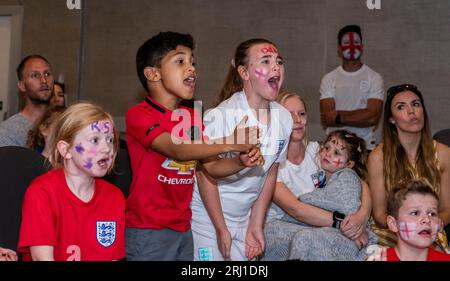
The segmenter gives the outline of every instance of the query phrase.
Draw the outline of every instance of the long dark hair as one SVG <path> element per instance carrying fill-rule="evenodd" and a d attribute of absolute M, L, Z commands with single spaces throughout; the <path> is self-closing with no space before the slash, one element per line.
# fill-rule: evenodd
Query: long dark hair
<path fill-rule="evenodd" d="M 439 195 L 441 175 L 436 157 L 436 153 L 429 125 L 428 116 L 422 94 L 415 85 L 407 84 L 403 84 L 388 88 L 386 102 L 384 108 L 383 131 L 383 171 L 385 182 L 385 187 L 388 192 L 396 185 L 399 180 L 411 179 L 419 177 L 424 177 L 429 181 Z M 409 161 L 406 151 L 400 142 L 396 125 L 390 122 L 392 115 L 391 106 L 394 98 L 398 93 L 409 91 L 417 95 L 422 105 L 424 117 L 424 126 L 421 132 L 421 139 L 416 158 L 416 167 L 413 167 Z"/>

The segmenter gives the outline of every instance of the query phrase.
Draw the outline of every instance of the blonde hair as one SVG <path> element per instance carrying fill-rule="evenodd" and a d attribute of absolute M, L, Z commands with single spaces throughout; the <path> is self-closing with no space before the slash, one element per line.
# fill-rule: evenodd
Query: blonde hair
<path fill-rule="evenodd" d="M 306 104 L 303 99 L 300 95 L 293 91 L 283 90 L 281 90 L 276 100 L 277 102 L 284 106 L 285 103 L 287 99 L 291 97 L 295 97 L 299 99 L 302 103 L 305 109 L 306 114 L 308 112 Z M 307 130 L 305 130 L 305 134 L 303 139 L 303 143 L 306 147 L 308 144 L 309 143 Z"/>
<path fill-rule="evenodd" d="M 422 95 L 415 85 L 403 84 L 405 85 L 394 86 L 389 89 L 384 109 L 383 128 L 383 170 L 385 186 L 387 193 L 401 180 L 413 179 L 421 177 L 426 178 L 430 183 L 436 193 L 439 194 L 440 190 L 441 173 L 429 125 L 428 116 Z M 416 163 L 415 168 L 409 161 L 406 151 L 400 142 L 397 130 L 396 125 L 390 122 L 392 116 L 391 107 L 393 99 L 396 95 L 405 91 L 409 91 L 418 96 L 423 107 L 424 121 L 424 126 L 421 132 L 421 137 L 416 159 Z"/>
<path fill-rule="evenodd" d="M 65 141 L 72 147 L 74 144 L 74 140 L 78 132 L 97 121 L 104 120 L 109 120 L 113 126 L 112 128 L 114 133 L 113 142 L 114 155 L 113 159 L 115 159 L 119 146 L 119 135 L 115 124 L 114 124 L 112 116 L 101 107 L 88 102 L 80 103 L 68 107 L 59 117 L 55 125 L 56 130 L 51 134 L 50 143 L 51 153 L 49 157 L 50 162 L 54 168 L 59 168 L 64 167 L 64 161 L 63 157 L 59 152 L 57 148 L 58 141 Z M 114 160 L 113 162 L 108 172 L 110 172 L 114 166 Z"/>
<path fill-rule="evenodd" d="M 243 89 L 243 83 L 241 78 L 238 72 L 238 67 L 247 65 L 249 61 L 248 54 L 248 50 L 253 46 L 259 44 L 271 44 L 277 46 L 269 40 L 258 38 L 250 39 L 239 44 L 235 51 L 234 57 L 231 62 L 229 68 L 225 81 L 220 93 L 217 101 L 216 106 L 223 101 L 228 99 L 235 93 Z"/>

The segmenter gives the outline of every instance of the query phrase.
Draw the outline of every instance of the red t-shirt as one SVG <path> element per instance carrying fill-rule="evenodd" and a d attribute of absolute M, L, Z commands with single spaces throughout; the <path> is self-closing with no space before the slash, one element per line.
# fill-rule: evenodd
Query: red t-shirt
<path fill-rule="evenodd" d="M 105 261 L 118 260 L 125 257 L 125 199 L 120 189 L 101 179 L 95 179 L 95 190 L 92 198 L 88 203 L 84 202 L 71 192 L 66 182 L 65 175 L 62 169 L 50 171 L 40 176 L 33 181 L 25 193 L 22 209 L 22 221 L 18 247 L 18 251 L 22 252 L 24 260 L 31 260 L 30 251 L 30 246 L 53 246 L 54 259 L 58 261 Z"/>
<path fill-rule="evenodd" d="M 450 255 L 435 250 L 429 247 L 428 252 L 427 261 L 450 261 Z M 392 247 L 387 249 L 387 261 L 401 261 L 398 256 L 396 252 L 394 247 Z"/>
<path fill-rule="evenodd" d="M 203 130 L 203 125 L 201 121 L 201 116 L 194 116 L 192 109 L 171 111 L 147 96 L 146 100 L 129 109 L 126 115 L 127 142 L 133 175 L 130 191 L 127 201 L 126 214 L 126 226 L 132 228 L 162 229 L 168 228 L 178 231 L 186 231 L 190 229 L 191 211 L 190 206 L 193 190 L 196 161 L 177 162 L 151 149 L 151 143 L 160 135 L 165 132 L 170 133 L 183 140 L 191 139 L 189 131 L 193 125 L 198 127 L 194 130 Z M 188 118 L 182 117 L 188 113 Z"/>

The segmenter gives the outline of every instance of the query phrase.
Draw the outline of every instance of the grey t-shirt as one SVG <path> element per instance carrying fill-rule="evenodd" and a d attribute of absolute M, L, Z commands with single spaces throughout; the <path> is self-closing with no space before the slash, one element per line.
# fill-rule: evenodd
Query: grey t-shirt
<path fill-rule="evenodd" d="M 28 133 L 32 125 L 32 122 L 25 118 L 21 113 L 17 113 L 8 119 L 0 123 L 0 147 L 7 146 L 20 146 L 25 147 Z"/>

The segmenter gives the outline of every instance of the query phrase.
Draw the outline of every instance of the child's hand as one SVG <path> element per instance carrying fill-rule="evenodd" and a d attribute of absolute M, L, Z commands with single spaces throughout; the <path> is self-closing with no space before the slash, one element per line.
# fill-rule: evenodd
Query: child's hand
<path fill-rule="evenodd" d="M 263 253 L 264 251 L 264 247 L 265 243 L 264 238 L 264 234 L 262 229 L 253 228 L 253 230 L 250 226 L 247 230 L 245 242 L 246 244 L 245 249 L 245 253 L 248 260 L 252 260 Z"/>
<path fill-rule="evenodd" d="M 224 261 L 231 261 L 231 253 L 230 255 L 231 248 L 231 244 L 232 240 L 230 232 L 226 229 L 227 228 L 216 231 L 217 238 L 217 242 L 219 250 L 224 259 Z"/>
<path fill-rule="evenodd" d="M 342 234 L 348 238 L 352 240 L 354 240 L 361 236 L 366 227 L 367 223 L 366 219 L 357 212 L 352 214 L 348 214 L 342 222 L 340 228 Z"/>
<path fill-rule="evenodd" d="M 17 253 L 9 249 L 1 248 L 0 246 L 0 261 L 16 261 L 18 260 Z"/>
<path fill-rule="evenodd" d="M 359 250 L 360 250 L 366 246 L 369 242 L 368 234 L 366 230 L 364 230 L 360 236 L 358 238 L 354 239 L 354 241 Z"/>
<path fill-rule="evenodd" d="M 240 160 L 244 166 L 248 167 L 263 166 L 265 162 L 265 160 L 259 148 L 255 146 L 247 152 L 245 153 L 241 153 L 239 157 L 240 157 Z"/>

